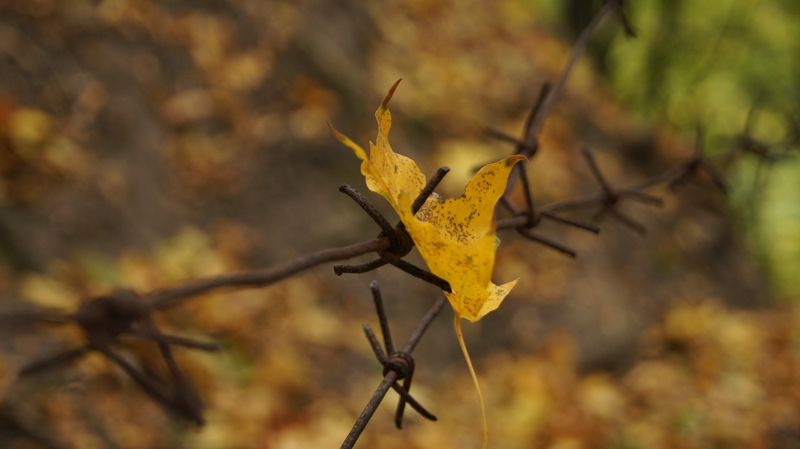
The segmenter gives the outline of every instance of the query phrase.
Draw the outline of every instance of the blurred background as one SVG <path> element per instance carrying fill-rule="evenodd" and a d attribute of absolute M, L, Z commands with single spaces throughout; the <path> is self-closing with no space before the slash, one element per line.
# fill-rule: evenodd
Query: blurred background
<path fill-rule="evenodd" d="M 0 14 L 0 311 L 75 310 L 81 301 L 123 286 L 145 293 L 199 277 L 266 267 L 321 249 L 373 238 L 380 230 L 337 188 L 344 181 L 366 192 L 356 157 L 330 135 L 326 121 L 363 146 L 376 137 L 374 111 L 393 82 L 404 79 L 391 101 L 393 150 L 414 158 L 428 176 L 441 164 L 452 168 L 437 192 L 458 197 L 476 165 L 510 155 L 514 148 L 485 136 L 485 125 L 518 137 L 543 82 L 557 80 L 581 31 L 601 7 L 590 0 L 386 0 L 374 3 L 351 0 L 2 0 Z M 800 163 L 796 157 L 800 128 L 800 3 L 790 0 L 635 0 L 622 9 L 638 36 L 627 37 L 618 14 L 606 18 L 540 132 L 540 151 L 527 167 L 538 206 L 598 190 L 578 149 L 588 145 L 612 185 L 622 187 L 660 173 L 694 152 L 698 126 L 704 151 L 729 183 L 727 197 L 703 178 L 674 190 L 650 189 L 665 199 L 661 209 L 631 203 L 622 209 L 648 228 L 642 237 L 613 221 L 602 221 L 600 235 L 547 224 L 541 233 L 578 251 L 577 260 L 503 232 L 493 281 L 521 280 L 500 309 L 464 330 L 486 401 L 493 448 L 800 448 L 800 277 Z M 224 346 L 222 353 L 178 352 L 179 359 L 207 405 L 205 426 L 199 429 L 169 417 L 118 368 L 99 355 L 23 380 L 15 374 L 25 363 L 79 344 L 83 336 L 74 326 L 0 328 L 0 447 L 151 448 L 287 448 L 338 447 L 380 381 L 382 372 L 362 334 L 361 323 L 377 326 L 368 284 L 379 280 L 396 341 L 403 342 L 438 294 L 436 289 L 386 266 L 370 274 L 336 277 L 325 264 L 271 288 L 209 294 L 158 313 L 159 324 L 175 333 L 211 338 Z M 392 426 L 396 395 L 390 391 L 356 448 L 478 448 L 481 442 L 479 405 L 452 328 L 452 311 L 445 309 L 418 346 L 413 394 L 440 419 L 432 424 L 408 410 L 403 431 Z M 393 220 L 389 205 L 370 193 L 375 205 Z M 145 361 L 147 348 L 130 348 Z M 592 209 L 573 216 L 589 219 Z"/>

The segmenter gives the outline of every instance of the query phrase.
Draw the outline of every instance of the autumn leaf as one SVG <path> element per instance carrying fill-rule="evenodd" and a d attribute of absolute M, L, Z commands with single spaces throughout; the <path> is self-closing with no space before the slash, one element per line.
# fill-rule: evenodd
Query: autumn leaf
<path fill-rule="evenodd" d="M 471 180 L 461 197 L 444 201 L 435 195 L 428 199 L 416 215 L 412 213 L 411 205 L 426 184 L 426 178 L 412 159 L 393 152 L 388 142 L 391 120 L 388 104 L 399 82 L 399 80 L 389 91 L 375 115 L 380 129 L 375 144 L 371 143 L 369 157 L 362 148 L 334 129 L 334 134 L 362 160 L 361 169 L 369 189 L 384 196 L 391 204 L 414 241 L 423 258 L 433 273 L 449 282 L 453 291 L 446 295 L 457 314 L 474 322 L 498 307 L 501 301 L 517 281 L 500 286 L 493 284 L 490 279 L 494 263 L 495 250 L 499 242 L 494 232 L 494 207 L 503 193 L 513 165 L 525 157 L 513 156 L 486 166 Z"/>
<path fill-rule="evenodd" d="M 384 196 L 395 210 L 432 273 L 448 281 L 453 292 L 444 292 L 455 311 L 455 325 L 457 336 L 478 392 L 484 423 L 484 448 L 487 444 L 488 436 L 483 400 L 474 370 L 464 343 L 460 323 L 462 317 L 474 322 L 496 309 L 517 281 L 498 286 L 491 282 L 496 249 L 500 242 L 495 233 L 494 208 L 504 191 L 513 166 L 525 157 L 513 156 L 483 167 L 468 184 L 463 195 L 457 198 L 444 200 L 433 194 L 415 215 L 412 210 L 412 204 L 426 184 L 426 179 L 413 159 L 394 153 L 387 139 L 391 126 L 391 116 L 388 105 L 400 80 L 397 81 L 389 91 L 375 114 L 379 129 L 375 145 L 371 142 L 369 155 L 359 146 L 331 127 L 335 135 L 362 160 L 361 169 L 369 189 Z"/>
<path fill-rule="evenodd" d="M 389 91 L 375 114 L 379 130 L 375 145 L 371 141 L 369 158 L 362 148 L 330 126 L 336 137 L 355 152 L 356 156 L 362 160 L 361 171 L 365 177 L 368 188 L 372 191 L 380 194 L 388 200 L 396 212 L 400 215 L 400 207 L 399 202 L 400 194 L 404 192 L 414 198 L 420 193 L 427 180 L 413 160 L 405 156 L 394 153 L 389 144 L 388 137 L 391 126 L 391 115 L 388 109 L 388 104 L 400 80 L 398 80 Z M 405 222 L 401 214 L 400 220 Z"/>

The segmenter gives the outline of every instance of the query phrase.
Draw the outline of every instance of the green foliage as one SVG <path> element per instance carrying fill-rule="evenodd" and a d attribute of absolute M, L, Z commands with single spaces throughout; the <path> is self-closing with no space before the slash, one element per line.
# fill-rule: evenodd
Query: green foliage
<path fill-rule="evenodd" d="M 620 98 L 640 113 L 655 120 L 665 120 L 687 132 L 699 124 L 707 130 L 706 145 L 710 154 L 731 150 L 732 142 L 725 138 L 742 132 L 750 109 L 757 106 L 759 113 L 753 124 L 753 137 L 768 143 L 787 141 L 800 111 L 800 64 L 796 61 L 800 50 L 800 20 L 797 2 L 711 0 L 704 2 L 680 2 L 660 0 L 642 0 L 630 4 L 631 21 L 637 25 L 638 39 L 630 39 L 620 36 L 609 50 L 607 61 L 610 80 Z M 800 164 L 785 165 L 771 172 L 769 167 L 761 167 L 762 161 L 749 162 L 736 167 L 732 176 L 736 178 L 733 200 L 740 210 L 756 252 L 761 254 L 778 286 L 785 293 L 795 294 L 800 291 L 800 284 L 794 274 L 800 267 L 800 222 L 795 201 L 800 185 L 792 180 L 800 179 Z"/>
<path fill-rule="evenodd" d="M 655 123 L 668 123 L 689 135 L 698 125 L 706 129 L 705 147 L 708 154 L 721 154 L 733 149 L 735 135 L 743 133 L 749 111 L 755 107 L 758 112 L 752 126 L 753 138 L 768 144 L 790 140 L 795 124 L 800 121 L 800 2 L 785 0 L 710 0 L 701 2 L 666 0 L 639 0 L 626 3 L 626 12 L 637 33 L 637 38 L 629 38 L 619 31 L 613 39 L 602 63 L 616 96 L 635 112 Z M 800 283 L 795 275 L 800 267 L 800 213 L 795 199 L 800 191 L 800 164 L 785 161 L 773 166 L 766 165 L 760 160 L 746 158 L 727 173 L 734 188 L 732 198 L 753 245 L 752 251 L 760 256 L 771 272 L 780 292 L 789 295 L 800 293 Z M 530 2 L 545 18 L 550 17 L 561 2 L 539 0 Z"/>
<path fill-rule="evenodd" d="M 659 0 L 644 0 L 630 4 L 631 21 L 636 24 L 637 39 L 618 38 L 608 53 L 609 76 L 620 97 L 643 113 L 654 118 L 665 118 L 678 127 L 693 127 L 698 121 L 714 131 L 731 133 L 741 131 L 744 119 L 751 105 L 758 102 L 775 112 L 792 112 L 792 105 L 800 93 L 797 81 L 800 68 L 794 60 L 800 49 L 800 22 L 790 10 L 797 7 L 775 1 L 744 1 L 712 0 L 705 2 L 679 2 Z"/>

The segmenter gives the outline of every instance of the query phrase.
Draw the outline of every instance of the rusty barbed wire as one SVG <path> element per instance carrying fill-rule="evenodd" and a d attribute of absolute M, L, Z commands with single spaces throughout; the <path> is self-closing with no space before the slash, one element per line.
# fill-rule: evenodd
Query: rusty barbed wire
<path fill-rule="evenodd" d="M 569 59 L 561 75 L 552 89 L 542 89 L 540 105 L 533 108 L 537 111 L 531 119 L 523 140 L 532 150 L 527 150 L 517 153 L 531 158 L 538 149 L 537 138 L 545 119 L 553 105 L 557 102 L 570 75 L 577 61 L 586 51 L 598 27 L 607 16 L 620 10 L 623 4 L 623 0 L 607 0 L 592 20 L 581 33 L 575 43 Z"/>
<path fill-rule="evenodd" d="M 388 263 L 413 276 L 439 287 L 444 291 L 451 292 L 450 284 L 445 280 L 427 271 L 405 261 L 401 259 L 408 254 L 414 246 L 413 240 L 406 230 L 404 225 L 400 222 L 393 226 L 372 206 L 367 199 L 347 184 L 340 186 L 340 191 L 348 195 L 381 227 L 382 231 L 379 237 L 387 237 L 391 245 L 385 250 L 377 252 L 379 259 L 360 265 L 340 265 L 334 266 L 335 274 L 340 275 L 347 273 L 359 274 L 374 270 Z M 412 204 L 412 211 L 416 214 L 428 198 L 432 195 L 435 188 L 449 171 L 449 167 L 440 167 L 434 176 L 430 178 L 425 186 Z"/>
<path fill-rule="evenodd" d="M 194 387 L 176 363 L 170 347 L 179 346 L 203 350 L 219 350 L 217 344 L 161 333 L 156 326 L 152 316 L 155 311 L 175 306 L 181 301 L 221 289 L 265 287 L 325 263 L 345 261 L 374 252 L 379 258 L 359 265 L 334 265 L 335 275 L 366 273 L 388 264 L 446 291 L 451 291 L 447 281 L 402 259 L 412 250 L 414 243 L 401 223 L 392 225 L 354 188 L 343 184 L 339 189 L 356 202 L 381 230 L 376 238 L 347 246 L 322 250 L 266 269 L 193 280 L 176 286 L 143 294 L 124 289 L 86 301 L 75 313 L 63 315 L 40 312 L 5 317 L 0 323 L 39 322 L 49 324 L 77 324 L 84 332 L 87 341 L 83 345 L 28 364 L 18 374 L 24 377 L 74 361 L 91 351 L 99 352 L 131 377 L 148 396 L 175 415 L 203 425 L 203 406 Z M 601 190 L 584 196 L 536 207 L 524 163 L 531 163 L 540 148 L 537 140 L 544 121 L 561 95 L 577 60 L 584 54 L 598 27 L 608 15 L 617 14 L 626 33 L 635 37 L 635 32 L 624 13 L 622 0 L 608 0 L 578 37 L 568 61 L 556 82 L 543 84 L 524 125 L 522 137 L 518 139 L 489 126 L 483 130 L 489 136 L 514 145 L 514 153 L 524 155 L 532 160 L 516 165 L 499 204 L 513 216 L 496 221 L 497 231 L 514 230 L 523 237 L 574 257 L 578 254 L 568 246 L 532 231 L 545 220 L 595 233 L 601 230 L 595 223 L 562 215 L 566 210 L 594 208 L 593 222 L 607 215 L 636 232 L 645 233 L 644 226 L 617 209 L 622 200 L 656 206 L 661 205 L 661 199 L 644 191 L 660 183 L 672 189 L 703 173 L 723 193 L 728 190 L 722 177 L 702 151 L 702 133 L 699 129 L 694 153 L 660 174 L 625 188 L 612 187 L 605 178 L 588 148 L 581 149 L 588 168 Z M 383 368 L 383 379 L 340 447 L 352 448 L 389 390 L 394 389 L 400 396 L 395 417 L 396 427 L 401 428 L 406 403 L 428 420 L 437 419 L 409 394 L 415 363 L 411 353 L 446 303 L 446 298 L 442 293 L 420 321 L 400 351 L 395 351 L 378 284 L 374 282 L 370 285 L 384 341 L 383 349 L 370 326 L 364 324 L 364 331 L 376 357 Z M 122 343 L 120 337 L 130 337 L 155 342 L 172 379 L 166 379 L 146 368 L 139 370 L 112 349 Z M 752 110 L 743 133 L 735 142 L 734 149 L 772 161 L 777 144 L 769 145 L 752 138 Z M 424 204 L 449 169 L 442 167 L 431 178 L 412 206 L 414 213 Z M 522 208 L 512 203 L 508 194 L 515 186 L 518 179 L 522 185 L 525 204 Z M 796 146 L 800 139 L 800 133 L 795 126 L 795 135 L 789 146 Z"/>
<path fill-rule="evenodd" d="M 153 320 L 153 307 L 144 301 L 142 297 L 132 290 L 122 289 L 109 294 L 97 297 L 85 302 L 72 314 L 60 315 L 44 312 L 3 317 L 2 323 L 17 325 L 39 322 L 51 324 L 75 324 L 82 329 L 87 342 L 74 348 L 54 354 L 27 364 L 18 371 L 18 376 L 26 377 L 73 362 L 93 351 L 98 352 L 121 369 L 138 384 L 141 389 L 167 411 L 180 418 L 193 422 L 199 426 L 204 424 L 202 401 L 190 381 L 179 367 L 170 347 L 177 346 L 208 351 L 216 351 L 222 349 L 216 343 L 199 341 L 191 338 L 161 333 Z M 155 343 L 163 360 L 169 371 L 171 379 L 165 379 L 145 366 L 140 370 L 116 352 L 114 348 L 123 345 L 121 337 L 130 337 Z"/>
<path fill-rule="evenodd" d="M 421 192 L 412 204 L 412 211 L 416 214 L 428 198 L 433 194 L 434 190 L 449 171 L 449 167 L 440 167 L 432 177 L 430 178 Z M 401 239 L 394 251 L 387 250 L 393 257 L 403 257 L 408 254 L 414 245 L 413 241 L 405 230 L 404 224 L 398 221 L 394 228 L 389 229 L 389 234 L 396 234 L 395 239 Z M 385 255 L 368 263 L 359 265 L 337 265 L 333 266 L 335 274 L 340 275 L 347 273 L 359 274 L 371 271 L 391 262 L 384 257 Z M 380 226 L 382 222 L 389 224 L 377 211 L 373 213 L 380 218 L 373 218 Z M 362 201 L 369 204 L 364 198 L 364 200 L 353 198 L 357 202 Z M 383 237 L 387 231 L 385 230 L 377 237 Z M 373 206 L 369 205 L 370 210 L 374 210 Z M 339 188 L 341 191 L 344 186 Z"/>
<path fill-rule="evenodd" d="M 340 449 L 351 449 L 358 439 L 390 388 L 400 379 L 401 374 L 405 375 L 403 363 L 398 363 L 386 369 L 386 365 L 383 379 L 342 444 Z M 408 359 L 413 360 L 410 355 L 435 317 L 440 313 L 447 301 L 445 294 L 441 294 L 437 300 L 419 322 L 409 338 L 398 353 L 404 355 L 399 359 L 404 361 Z M 403 397 L 401 392 L 401 401 L 398 405 L 398 410 L 395 416 L 396 425 L 400 427 L 399 421 L 402 417 Z M 377 340 L 368 337 L 371 342 Z M 375 347 L 373 342 L 373 351 Z"/>
<path fill-rule="evenodd" d="M 378 341 L 372 328 L 368 324 L 362 325 L 366 336 L 379 363 L 384 367 L 383 372 L 384 376 L 390 371 L 397 372 L 397 380 L 404 380 L 402 387 L 396 382 L 392 384 L 392 388 L 400 395 L 395 417 L 395 423 L 398 429 L 402 428 L 402 420 L 406 403 L 425 418 L 433 421 L 437 420 L 436 416 L 425 409 L 410 394 L 410 389 L 415 367 L 415 363 L 409 352 L 395 351 L 393 344 L 387 317 L 383 306 L 382 297 L 377 281 L 373 281 L 370 285 L 384 342 L 385 352 Z"/>
<path fill-rule="evenodd" d="M 196 392 L 177 366 L 169 348 L 170 344 L 208 350 L 217 348 L 180 337 L 163 335 L 156 329 L 151 316 L 153 311 L 175 306 L 179 301 L 220 289 L 267 286 L 324 263 L 346 260 L 375 251 L 379 258 L 362 265 L 338 265 L 333 268 L 336 274 L 368 272 L 386 264 L 391 264 L 411 275 L 450 291 L 449 283 L 431 273 L 402 260 L 413 247 L 413 242 L 401 223 L 392 226 L 361 194 L 348 185 L 341 185 L 340 190 L 354 200 L 382 230 L 377 238 L 345 247 L 322 250 L 264 270 L 201 279 L 141 296 L 131 290 L 121 290 L 113 294 L 89 300 L 73 315 L 59 316 L 45 313 L 29 315 L 29 319 L 52 323 L 76 323 L 83 329 L 87 339 L 87 344 L 29 364 L 20 371 L 20 376 L 26 376 L 73 361 L 93 350 L 98 351 L 128 374 L 148 395 L 165 408 L 202 425 L 202 405 Z M 384 378 L 342 447 L 352 447 L 390 387 L 401 394 L 396 416 L 396 425 L 401 428 L 403 411 L 406 402 L 428 419 L 435 418 L 408 394 L 414 366 L 410 353 L 446 302 L 443 294 L 422 319 L 403 348 L 397 352 L 393 350 L 388 326 L 377 285 L 373 283 L 373 293 L 387 352 L 382 351 L 371 329 L 367 326 L 365 332 L 379 361 L 384 367 Z M 525 138 L 520 141 L 506 136 L 505 140 L 515 143 L 517 153 L 532 157 L 538 149 L 538 132 L 550 109 L 559 97 L 576 61 L 585 50 L 596 28 L 606 15 L 620 9 L 621 1 L 607 2 L 579 38 L 563 73 L 553 88 L 545 84 L 527 120 Z M 597 233 L 600 229 L 589 223 L 559 216 L 550 208 L 534 209 L 526 174 L 520 167 L 526 192 L 527 209 L 515 212 L 516 218 L 498 224 L 499 231 L 516 220 L 514 226 L 521 235 L 573 255 L 574 251 L 529 231 L 545 218 Z M 155 341 L 173 377 L 172 383 L 147 370 L 140 372 L 111 349 L 124 334 Z M 416 213 L 449 170 L 442 166 L 431 179 L 412 205 Z M 506 206 L 515 211 L 508 201 L 504 200 Z M 396 380 L 406 380 L 401 387 Z"/>

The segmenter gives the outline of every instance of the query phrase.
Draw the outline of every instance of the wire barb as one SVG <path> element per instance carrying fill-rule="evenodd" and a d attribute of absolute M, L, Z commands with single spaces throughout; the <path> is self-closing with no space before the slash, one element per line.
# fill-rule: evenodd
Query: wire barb
<path fill-rule="evenodd" d="M 412 204 L 412 211 L 415 215 L 424 204 L 428 198 L 432 195 L 435 189 L 438 185 L 449 172 L 451 168 L 442 165 L 428 181 L 425 186 Z"/>
<path fill-rule="evenodd" d="M 576 220 L 560 217 L 551 212 L 543 211 L 537 211 L 535 208 L 527 172 L 524 163 L 515 165 L 515 169 L 518 169 L 519 176 L 522 186 L 526 207 L 524 210 L 520 210 L 509 200 L 505 194 L 500 198 L 500 204 L 505 208 L 513 215 L 521 221 L 516 227 L 517 232 L 523 237 L 529 240 L 542 244 L 574 258 L 577 256 L 576 252 L 564 245 L 558 243 L 552 240 L 533 233 L 530 230 L 540 224 L 542 217 L 545 217 L 556 222 L 569 225 L 595 233 L 599 232 L 599 228 L 592 224 Z"/>
<path fill-rule="evenodd" d="M 426 419 L 437 421 L 436 416 L 429 412 L 409 394 L 415 367 L 415 362 L 409 351 L 394 351 L 391 334 L 379 286 L 377 281 L 371 281 L 370 287 L 384 340 L 386 351 L 382 348 L 371 327 L 366 324 L 362 326 L 366 336 L 378 361 L 383 367 L 384 382 L 394 389 L 400 396 L 395 415 L 395 424 L 398 429 L 402 429 L 402 420 L 406 403 Z M 398 384 L 397 380 L 404 380 L 403 385 Z"/>
<path fill-rule="evenodd" d="M 545 245 L 561 252 L 574 258 L 577 257 L 577 253 L 573 250 L 552 240 L 546 238 L 532 233 L 528 230 L 523 228 L 524 229 L 519 229 L 519 234 L 528 239 Z"/>
<path fill-rule="evenodd" d="M 370 287 L 373 297 L 373 301 L 375 305 L 379 320 L 386 350 L 389 354 L 394 353 L 394 346 L 392 340 L 387 317 L 384 308 L 380 290 L 377 281 L 373 281 L 370 283 Z"/>
<path fill-rule="evenodd" d="M 394 240 L 395 236 L 394 228 L 372 204 L 362 195 L 355 189 L 347 184 L 342 184 L 339 188 L 340 192 L 344 193 L 360 206 L 367 214 L 371 218 L 378 224 L 381 229 L 383 234 L 390 239 L 394 245 Z"/>
<path fill-rule="evenodd" d="M 593 215 L 593 221 L 597 221 L 607 214 L 640 235 L 646 234 L 646 228 L 641 224 L 619 211 L 617 208 L 619 201 L 624 198 L 628 198 L 634 201 L 655 206 L 662 206 L 662 199 L 639 191 L 635 189 L 616 191 L 607 183 L 599 168 L 593 155 L 587 147 L 582 147 L 581 151 L 594 178 L 600 186 L 602 191 L 602 195 L 599 202 L 601 206 L 599 210 Z"/>
<path fill-rule="evenodd" d="M 402 260 L 413 248 L 414 242 L 408 234 L 402 222 L 398 222 L 393 228 L 388 223 L 367 200 L 346 184 L 340 187 L 340 191 L 346 190 L 349 195 L 374 219 L 373 215 L 380 217 L 382 231 L 379 237 L 388 237 L 393 244 L 385 250 L 377 252 L 379 259 L 358 265 L 343 264 L 334 266 L 335 275 L 350 274 L 362 274 L 384 266 L 388 263 L 415 277 L 437 286 L 448 292 L 452 291 L 448 282 L 430 272 Z M 412 211 L 415 215 L 421 208 L 450 169 L 446 167 L 440 167 L 428 181 L 412 204 Z M 386 230 L 385 226 L 389 226 L 390 230 Z"/>
<path fill-rule="evenodd" d="M 391 253 L 385 251 L 378 253 L 380 257 L 401 270 L 412 276 L 436 286 L 448 293 L 452 292 L 449 282 L 426 270 L 420 268 L 398 257 Z"/>
<path fill-rule="evenodd" d="M 341 446 L 342 449 L 352 449 L 356 442 L 385 396 L 390 387 L 393 389 L 399 374 L 394 371 L 389 371 L 381 382 L 370 400 L 365 407 Z M 442 294 L 418 323 L 415 329 L 400 351 L 409 355 L 414 349 L 434 318 L 439 314 L 447 302 L 447 298 Z M 372 332 L 372 340 L 380 346 Z M 407 399 L 409 404 L 413 407 L 413 403 Z"/>
<path fill-rule="evenodd" d="M 189 420 L 200 426 L 204 424 L 203 405 L 196 391 L 177 364 L 170 347 L 174 345 L 203 350 L 218 350 L 219 346 L 210 342 L 201 342 L 190 338 L 163 334 L 158 329 L 152 316 L 153 308 L 139 295 L 131 290 L 122 289 L 107 295 L 96 297 L 82 304 L 75 313 L 63 315 L 64 321 L 54 320 L 52 314 L 45 312 L 41 314 L 45 322 L 72 322 L 81 328 L 87 339 L 85 344 L 28 364 L 19 370 L 19 376 L 25 377 L 75 361 L 92 351 L 97 351 L 118 366 L 136 382 L 144 392 L 165 409 L 181 418 Z M 123 342 L 119 339 L 126 336 L 153 341 L 156 345 L 171 375 L 171 382 L 145 369 L 140 371 L 110 348 Z M 31 319 L 35 319 L 35 314 L 26 314 Z"/>

